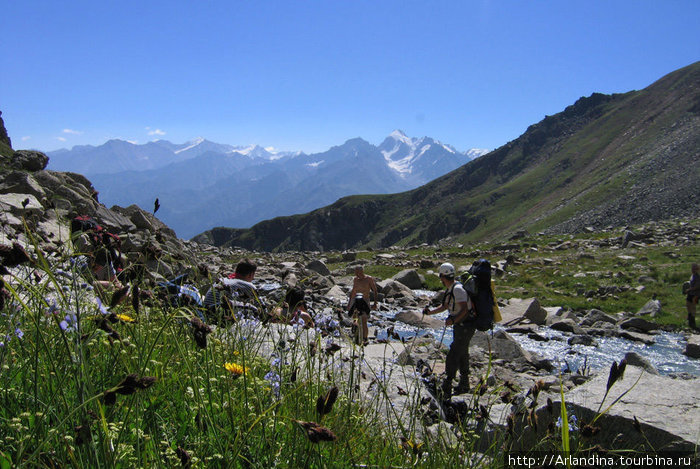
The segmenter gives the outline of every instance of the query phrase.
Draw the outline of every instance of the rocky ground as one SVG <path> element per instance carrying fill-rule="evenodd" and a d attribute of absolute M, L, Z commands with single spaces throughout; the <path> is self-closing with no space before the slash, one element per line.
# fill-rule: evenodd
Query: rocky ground
<path fill-rule="evenodd" d="M 445 402 L 435 398 L 435 386 L 443 369 L 446 347 L 432 339 L 441 333 L 443 321 L 419 313 L 428 302 L 439 302 L 439 298 L 415 292 L 426 284 L 417 269 L 432 269 L 438 264 L 442 247 L 432 246 L 433 256 L 411 256 L 399 249 L 359 256 L 357 252 L 297 253 L 254 253 L 228 248 L 221 249 L 181 240 L 152 214 L 136 206 L 105 208 L 92 184 L 81 175 L 44 170 L 48 159 L 40 153 L 23 151 L 1 161 L 3 167 L 0 182 L 0 244 L 8 250 L 16 243 L 36 261 L 42 257 L 57 269 L 64 268 L 71 251 L 69 220 L 76 214 L 88 214 L 122 238 L 122 249 L 130 265 L 144 266 L 141 279 L 143 289 L 186 272 L 190 282 L 204 289 L 215 278 L 230 272 L 241 257 L 253 257 L 259 265 L 256 281 L 267 304 L 280 303 L 288 286 L 302 285 L 318 318 L 327 325 L 326 336 L 338 331 L 341 356 L 362 353 L 369 367 L 362 389 L 367 397 L 381 383 L 401 419 L 411 402 L 421 401 L 420 418 L 437 432 L 482 408 L 476 421 L 485 435 L 500 431 L 518 431 L 524 445 L 558 421 L 561 385 L 566 400 L 582 419 L 592 419 L 605 393 L 607 370 L 598 375 L 581 370 L 558 374 L 559 365 L 521 347 L 512 334 L 526 334 L 536 340 L 544 325 L 567 334 L 569 344 L 592 344 L 604 337 L 619 337 L 651 344 L 660 325 L 650 319 L 660 307 L 653 299 L 636 313 L 611 315 L 594 308 L 579 311 L 542 307 L 536 298 L 499 298 L 503 315 L 502 327 L 494 333 L 477 333 L 472 342 L 471 353 L 473 394 L 457 396 Z M 641 357 L 631 355 L 626 358 L 630 368 L 622 386 L 635 388 L 597 425 L 604 429 L 596 441 L 606 447 L 630 447 L 639 443 L 640 435 L 666 448 L 687 449 L 696 446 L 700 409 L 697 376 L 663 377 Z M 352 335 L 352 321 L 343 311 L 352 283 L 353 266 L 369 263 L 403 269 L 398 274 L 379 282 L 379 311 L 372 315 L 370 345 L 359 351 L 341 339 Z M 605 242 L 627 246 L 661 237 L 683 243 L 696 243 L 698 224 L 676 224 L 672 234 L 656 228 L 623 234 L 619 239 L 591 240 L 589 250 L 600 249 Z M 490 254 L 504 260 L 494 263 L 494 275 L 503 275 L 518 258 L 508 245 L 494 246 Z M 400 324 L 434 332 L 431 336 L 419 337 L 397 333 Z M 686 355 L 700 359 L 699 335 L 689 335 Z M 616 294 L 615 290 L 575 292 L 588 298 Z M 473 252 L 464 254 L 465 261 L 483 253 Z M 392 370 L 378 379 L 375 370 Z M 577 240 L 580 253 L 587 249 Z M 11 274 L 4 281 L 13 282 Z"/>

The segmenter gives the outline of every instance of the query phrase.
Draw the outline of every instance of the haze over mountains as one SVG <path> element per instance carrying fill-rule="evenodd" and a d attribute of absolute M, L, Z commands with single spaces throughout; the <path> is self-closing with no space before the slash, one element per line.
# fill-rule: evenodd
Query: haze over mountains
<path fill-rule="evenodd" d="M 447 238 L 460 241 L 506 239 L 520 231 L 575 232 L 587 227 L 621 226 L 680 217 L 697 218 L 700 202 L 700 61 L 665 76 L 643 90 L 611 95 L 597 93 L 581 98 L 561 112 L 532 125 L 518 138 L 422 186 L 407 192 L 387 195 L 350 196 L 307 214 L 276 218 L 259 223 L 247 230 L 218 228 L 194 237 L 196 241 L 266 250 L 325 250 L 427 243 L 434 243 Z"/>
<path fill-rule="evenodd" d="M 279 152 L 253 145 L 245 147 L 214 143 L 201 138 L 180 145 L 161 140 L 140 145 L 121 140 L 111 140 L 100 146 L 85 145 L 47 153 L 50 158 L 48 169 L 75 172 L 88 176 L 100 194 L 100 201 L 108 205 L 126 206 L 134 204 L 149 210 L 157 196 L 162 206 L 157 215 L 184 239 L 216 226 L 247 227 L 259 221 L 279 216 L 306 212 L 331 203 L 344 196 L 356 194 L 381 194 L 399 192 L 415 188 L 462 165 L 487 151 L 476 149 L 460 152 L 429 137 L 411 138 L 398 130 L 393 132 L 377 147 L 360 138 L 352 139 L 325 152 L 307 155 L 301 152 Z"/>

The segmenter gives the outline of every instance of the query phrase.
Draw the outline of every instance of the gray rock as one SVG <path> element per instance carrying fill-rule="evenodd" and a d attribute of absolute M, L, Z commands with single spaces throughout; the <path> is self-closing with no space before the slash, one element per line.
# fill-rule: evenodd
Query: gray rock
<path fill-rule="evenodd" d="M 646 334 L 638 333 L 630 331 L 624 330 L 618 335 L 621 337 L 630 340 L 634 341 L 641 342 L 647 345 L 651 345 L 655 343 L 655 339 L 653 337 Z"/>
<path fill-rule="evenodd" d="M 406 269 L 401 271 L 391 278 L 401 283 L 411 289 L 420 289 L 424 283 L 424 279 L 418 273 L 415 269 Z"/>
<path fill-rule="evenodd" d="M 15 168 L 33 172 L 40 171 L 46 168 L 49 160 L 48 156 L 40 152 L 28 150 L 17 150 L 12 156 L 10 164 Z"/>
<path fill-rule="evenodd" d="M 500 307 L 501 312 L 503 319 L 503 323 L 507 325 L 514 324 L 523 320 L 527 319 L 536 324 L 540 325 L 545 324 L 547 316 L 547 311 L 541 307 L 539 301 L 535 298 L 524 299 L 514 298 L 510 298 L 504 306 Z"/>
<path fill-rule="evenodd" d="M 608 315 L 601 311 L 596 309 L 592 309 L 583 318 L 580 323 L 581 326 L 592 326 L 598 322 L 604 322 L 614 324 L 617 322 L 616 319 Z"/>
<path fill-rule="evenodd" d="M 629 390 L 596 423 L 602 430 L 589 442 L 591 446 L 601 441 L 606 448 L 620 434 L 624 435 L 622 441 L 616 441 L 620 448 L 637 448 L 649 441 L 653 442 L 655 448 L 669 450 L 694 450 L 697 442 L 698 421 L 700 423 L 700 409 L 697 391 L 700 384 L 700 379 L 680 380 L 650 374 L 642 369 L 628 365 L 623 380 L 615 383 L 606 398 L 605 403 L 609 404 Z M 580 421 L 591 421 L 596 412 L 605 393 L 608 378 L 607 373 L 601 373 L 583 385 L 565 394 L 566 403 L 571 406 Z M 634 430 L 634 416 L 640 422 L 643 434 Z"/>
<path fill-rule="evenodd" d="M 633 317 L 622 321 L 619 324 L 619 326 L 624 329 L 636 329 L 645 332 L 656 330 L 659 326 L 656 324 L 640 317 Z"/>
<path fill-rule="evenodd" d="M 441 329 L 445 326 L 445 322 L 432 316 L 425 316 L 421 313 L 414 311 L 401 311 L 394 316 L 394 320 L 417 327 L 424 328 Z"/>
<path fill-rule="evenodd" d="M 376 283 L 380 292 L 386 296 L 386 297 L 411 299 L 415 296 L 412 290 L 403 284 L 399 282 L 392 279 L 388 279 Z"/>
<path fill-rule="evenodd" d="M 574 320 L 567 318 L 568 319 L 563 319 L 553 322 L 550 327 L 555 330 L 561 331 L 563 332 L 580 333 L 581 329 L 577 325 Z"/>
<path fill-rule="evenodd" d="M 347 295 L 343 289 L 339 285 L 335 285 L 326 292 L 324 296 L 329 299 L 335 300 L 340 303 L 347 303 L 348 299 Z"/>
<path fill-rule="evenodd" d="M 307 264 L 306 268 L 319 274 L 325 276 L 329 276 L 332 274 L 328 268 L 325 263 L 319 260 L 313 260 Z"/>
<path fill-rule="evenodd" d="M 576 335 L 568 339 L 568 344 L 571 346 L 576 345 L 593 346 L 598 345 L 594 338 L 588 335 Z"/>
<path fill-rule="evenodd" d="M 650 373 L 656 375 L 660 374 L 651 362 L 639 354 L 635 352 L 627 352 L 624 357 L 628 365 L 640 367 Z"/>
<path fill-rule="evenodd" d="M 637 313 L 639 315 L 649 315 L 652 317 L 656 317 L 661 311 L 661 301 L 653 299 L 647 302 Z"/>
<path fill-rule="evenodd" d="M 0 195 L 0 210 L 4 213 L 8 212 L 18 217 L 27 216 L 34 214 L 39 214 L 43 213 L 44 208 L 34 195 L 30 194 L 23 194 L 13 193 L 11 194 L 4 194 Z"/>
<path fill-rule="evenodd" d="M 342 255 L 342 260 L 346 262 L 350 262 L 355 261 L 357 257 L 357 253 L 352 251 L 347 251 L 349 252 L 343 252 Z"/>
<path fill-rule="evenodd" d="M 46 197 L 46 193 L 39 183 L 28 173 L 20 171 L 14 171 L 7 175 L 6 175 L 0 184 L 0 194 L 17 193 L 21 193 L 34 195 L 38 200 L 43 201 Z"/>
<path fill-rule="evenodd" d="M 697 359 L 700 358 L 700 335 L 694 334 L 688 338 L 687 344 L 684 353 L 688 357 Z"/>

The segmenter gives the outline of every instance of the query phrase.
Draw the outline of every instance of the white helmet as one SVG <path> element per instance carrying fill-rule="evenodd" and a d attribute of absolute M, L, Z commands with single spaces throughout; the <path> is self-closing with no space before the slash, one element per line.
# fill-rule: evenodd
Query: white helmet
<path fill-rule="evenodd" d="M 450 263 L 443 263 L 438 269 L 438 274 L 442 276 L 450 277 L 454 277 L 455 275 L 455 270 L 454 266 Z"/>

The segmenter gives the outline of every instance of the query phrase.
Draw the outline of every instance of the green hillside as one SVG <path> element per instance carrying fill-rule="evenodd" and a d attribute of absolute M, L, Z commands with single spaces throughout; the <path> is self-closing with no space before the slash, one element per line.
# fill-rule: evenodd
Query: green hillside
<path fill-rule="evenodd" d="M 640 223 L 676 216 L 695 216 L 700 203 L 697 187 L 700 182 L 700 66 L 699 62 L 667 75 L 644 90 L 612 95 L 594 94 L 529 127 L 522 136 L 448 174 L 412 191 L 399 194 L 348 197 L 307 214 L 264 221 L 246 230 L 218 228 L 194 238 L 220 245 L 232 245 L 265 250 L 301 249 L 306 250 L 343 249 L 362 246 L 373 247 L 436 242 L 449 236 L 462 242 L 504 239 L 520 230 L 562 232 L 575 232 L 587 226 L 600 227 Z"/>

